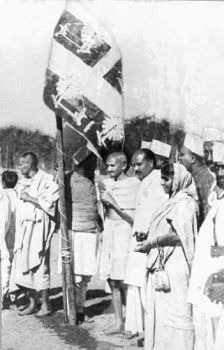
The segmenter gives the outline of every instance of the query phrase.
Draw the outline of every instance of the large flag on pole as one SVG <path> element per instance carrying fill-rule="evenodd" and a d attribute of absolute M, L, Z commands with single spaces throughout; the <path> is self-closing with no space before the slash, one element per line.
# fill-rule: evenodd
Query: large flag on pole
<path fill-rule="evenodd" d="M 48 107 L 55 111 L 60 109 L 60 114 L 65 120 L 65 124 L 74 131 L 74 143 L 81 139 L 84 144 L 92 151 L 98 155 L 97 149 L 102 146 L 106 147 L 107 140 L 114 141 L 122 141 L 124 137 L 123 120 L 122 66 L 121 54 L 119 49 L 115 42 L 110 35 L 89 12 L 85 7 L 75 1 L 69 1 L 66 8 L 58 22 L 54 31 L 52 48 L 48 68 L 46 74 L 46 78 L 44 92 L 44 100 Z"/>
<path fill-rule="evenodd" d="M 92 15 L 78 3 L 69 1 L 66 9 L 59 20 L 54 31 L 53 40 L 48 68 L 47 68 L 44 92 L 44 102 L 55 112 L 57 125 L 57 144 L 59 171 L 58 179 L 60 196 L 59 201 L 62 267 L 63 277 L 63 300 L 65 316 L 69 318 L 71 324 L 76 324 L 75 293 L 71 261 L 71 252 L 68 231 L 66 207 L 64 172 L 63 132 L 62 121 L 74 132 L 74 141 L 73 150 L 79 153 L 79 161 L 83 160 L 89 154 L 85 150 L 90 150 L 100 157 L 98 150 L 101 146 L 106 146 L 108 140 L 121 142 L 124 136 L 123 123 L 122 67 L 120 51 L 111 37 Z"/>

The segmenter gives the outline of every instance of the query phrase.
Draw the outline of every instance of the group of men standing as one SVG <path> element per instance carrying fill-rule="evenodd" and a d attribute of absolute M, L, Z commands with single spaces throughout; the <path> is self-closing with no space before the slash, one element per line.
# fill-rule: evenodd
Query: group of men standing
<path fill-rule="evenodd" d="M 108 282 L 112 295 L 112 302 L 115 314 L 115 326 L 104 331 L 106 335 L 120 334 L 128 340 L 140 334 L 144 339 L 144 333 L 148 326 L 154 327 L 148 308 L 150 303 L 147 297 L 147 274 L 151 273 L 147 267 L 150 249 L 155 248 L 160 252 L 162 247 L 183 245 L 168 216 L 166 219 L 172 232 L 160 239 L 161 247 L 157 237 L 148 250 L 151 225 L 157 212 L 164 206 L 170 210 L 178 203 L 175 196 L 181 191 L 182 198 L 193 198 L 198 201 L 197 228 L 200 237 L 200 228 L 206 226 L 208 214 L 213 203 L 223 199 L 224 146 L 220 140 L 211 140 L 214 148 L 213 160 L 204 157 L 203 140 L 196 134 L 187 134 L 179 151 L 178 160 L 181 166 L 170 163 L 171 146 L 157 140 L 146 142 L 132 156 L 130 169 L 127 157 L 123 152 L 112 152 L 106 159 L 108 177 L 103 181 L 99 180 L 96 187 L 94 183 L 94 174 L 96 167 L 96 156 L 90 156 L 80 162 L 75 162 L 74 170 L 66 175 L 66 199 L 68 218 L 69 236 L 76 287 L 77 321 L 81 324 L 85 319 L 85 302 L 88 283 L 93 275 L 98 273 L 100 278 Z M 18 310 L 21 316 L 32 314 L 37 311 L 37 301 L 36 292 L 41 291 L 41 306 L 36 314 L 37 318 L 51 314 L 49 302 L 50 270 L 49 265 L 51 237 L 55 230 L 57 201 L 59 197 L 57 182 L 53 176 L 38 168 L 38 159 L 34 153 L 28 152 L 20 157 L 19 166 L 22 175 L 18 181 L 17 173 L 6 171 L 2 176 L 3 189 L 1 194 L 0 203 L 5 209 L 0 211 L 1 219 L 1 252 L 2 266 L 6 266 L 4 278 L 2 278 L 3 296 L 3 304 L 8 293 L 17 297 L 22 291 L 30 301 Z M 198 273 L 198 260 L 201 264 L 200 249 L 200 239 L 197 247 L 197 240 L 194 236 L 192 242 L 196 239 L 196 251 L 199 257 L 195 259 L 194 276 Z M 197 287 L 193 279 L 189 301 L 195 305 L 194 291 Z M 213 349 L 200 344 L 196 349 Z M 177 178 L 176 170 L 182 173 L 184 178 Z M 163 350 L 155 346 L 151 344 L 150 349 Z M 15 237 L 10 233 L 14 224 Z M 99 234 L 102 230 L 102 240 L 99 244 Z M 125 317 L 123 310 L 123 304 L 126 304 Z M 204 342 L 196 340 L 196 345 Z M 193 350 L 190 344 L 186 349 Z M 209 168 L 218 170 L 213 173 Z M 210 339 L 210 346 L 215 342 Z M 218 215 L 216 210 L 213 217 Z M 176 349 L 168 346 L 167 349 Z M 145 345 L 149 343 L 146 338 Z M 149 345 L 144 348 L 149 350 Z"/>
<path fill-rule="evenodd" d="M 147 327 L 155 327 L 151 318 L 147 316 L 149 314 L 146 287 L 147 256 L 151 251 L 146 249 L 148 236 L 150 229 L 152 217 L 155 217 L 161 206 L 171 206 L 179 202 L 176 198 L 169 201 L 168 193 L 164 189 L 160 168 L 165 169 L 165 165 L 170 163 L 169 155 L 172 148 L 154 139 L 151 144 L 144 142 L 144 147 L 133 154 L 131 163 L 136 179 L 127 177 L 127 159 L 124 153 L 111 153 L 106 161 L 109 178 L 103 182 L 105 186 L 101 192 L 101 197 L 105 210 L 105 222 L 103 236 L 103 244 L 99 269 L 100 277 L 108 281 L 111 289 L 115 315 L 115 325 L 104 333 L 110 335 L 119 334 L 128 339 L 144 332 Z M 192 183 L 185 189 L 183 181 L 178 184 L 171 183 L 179 197 L 180 188 L 183 196 L 189 191 L 186 198 L 192 197 L 198 206 L 197 212 L 196 205 L 192 205 L 192 210 L 198 218 L 196 227 L 194 221 L 187 223 L 183 229 L 187 235 L 187 224 L 192 234 L 192 245 L 197 240 L 196 233 L 202 226 L 207 224 L 206 218 L 212 206 L 211 199 L 214 193 L 222 191 L 220 185 L 222 177 L 220 172 L 223 167 L 223 141 L 212 140 L 212 144 L 215 150 L 217 142 L 219 150 L 215 152 L 213 161 L 208 163 L 204 151 L 203 141 L 200 136 L 188 133 L 178 152 L 178 162 L 184 166 L 186 172 L 186 182 Z M 215 335 L 209 344 L 206 348 L 206 339 L 202 340 L 202 331 L 197 330 L 206 326 L 197 321 L 195 333 L 196 340 L 189 340 L 186 349 L 215 349 Z M 178 233 L 173 229 L 172 222 L 168 222 L 175 235 L 163 238 L 162 247 L 182 245 L 181 239 L 177 239 Z M 189 288 L 190 274 L 186 283 L 185 299 L 184 304 L 194 303 L 189 296 L 189 302 L 186 296 Z M 167 349 L 176 349 L 174 344 L 178 344 L 178 339 L 173 339 L 173 348 L 167 340 Z M 125 297 L 126 305 L 125 318 L 122 312 L 122 301 Z M 151 345 L 150 349 L 160 349 L 157 344 Z M 212 172 L 215 163 L 218 172 Z M 146 341 L 145 349 L 149 349 L 149 342 Z M 158 247 L 158 240 L 152 247 Z M 192 258 L 188 265 L 191 270 Z M 216 196 L 216 200 L 221 199 L 220 195 Z M 187 344 L 186 335 L 183 344 Z M 176 180 L 174 175 L 172 182 Z M 195 187 L 195 192 L 191 189 Z M 124 291 L 126 287 L 126 295 Z"/>

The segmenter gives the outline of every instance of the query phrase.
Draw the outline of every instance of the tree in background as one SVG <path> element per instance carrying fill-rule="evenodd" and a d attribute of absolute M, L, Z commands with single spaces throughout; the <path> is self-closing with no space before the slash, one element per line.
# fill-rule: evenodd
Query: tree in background
<path fill-rule="evenodd" d="M 172 145 L 172 160 L 175 161 L 177 154 L 177 149 L 183 140 L 183 127 L 180 125 L 170 125 L 168 121 L 164 120 L 158 121 L 154 116 L 140 115 L 129 120 L 125 120 L 125 139 L 123 144 L 114 142 L 106 141 L 107 148 L 99 150 L 104 162 L 111 151 L 119 151 L 123 149 L 127 155 L 129 160 L 134 152 L 141 147 L 141 140 L 150 141 L 155 139 Z M 67 171 L 72 169 L 72 156 L 77 149 L 83 145 L 83 142 L 81 137 L 69 128 L 64 129 L 64 139 L 66 167 Z M 100 161 L 100 168 L 102 172 L 105 172 L 104 164 Z"/>
<path fill-rule="evenodd" d="M 1 167 L 6 168 L 16 168 L 16 162 L 19 156 L 20 155 L 27 151 L 32 151 L 38 155 L 39 161 L 41 167 L 49 171 L 53 168 L 55 162 L 56 156 L 55 139 L 47 135 L 42 134 L 39 130 L 32 131 L 28 129 L 24 129 L 13 126 L 8 126 L 10 127 L 0 128 L 0 146 L 1 150 L 0 159 Z"/>
<path fill-rule="evenodd" d="M 56 158 L 56 141 L 54 138 L 44 134 L 38 130 L 32 131 L 28 129 L 19 128 L 15 126 L 10 126 L 0 129 L 0 166 L 4 168 L 15 168 L 18 156 L 27 151 L 32 151 L 38 155 L 40 164 L 41 167 L 48 171 L 53 169 Z M 173 147 L 173 159 L 175 159 L 176 149 L 183 139 L 184 134 L 181 127 L 170 127 L 169 123 L 165 120 L 157 121 L 154 116 L 141 115 L 125 121 L 125 137 L 124 144 L 107 142 L 107 148 L 100 151 L 103 161 L 111 151 L 118 151 L 123 148 L 129 159 L 135 151 L 141 147 L 141 140 L 150 141 L 156 139 L 171 144 Z M 83 146 L 83 142 L 82 137 L 75 133 L 70 128 L 64 128 L 64 145 L 66 170 L 71 170 L 73 167 L 73 162 L 72 157 L 79 147 Z M 103 164 L 99 167 L 103 169 Z"/>

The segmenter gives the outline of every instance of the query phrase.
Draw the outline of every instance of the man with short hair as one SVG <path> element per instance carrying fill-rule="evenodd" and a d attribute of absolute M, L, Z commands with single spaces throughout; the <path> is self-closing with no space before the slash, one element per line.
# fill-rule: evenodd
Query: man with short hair
<path fill-rule="evenodd" d="M 128 258 L 127 272 L 125 281 L 128 285 L 125 330 L 124 337 L 129 338 L 138 333 L 142 333 L 144 329 L 145 289 L 146 261 L 146 254 L 137 252 L 134 251 L 137 245 L 137 243 L 146 239 L 150 224 L 151 216 L 168 197 L 164 192 L 161 183 L 161 179 L 160 170 L 156 169 L 156 158 L 154 153 L 148 149 L 140 149 L 135 152 L 132 157 L 132 166 L 136 175 L 141 182 L 138 191 L 136 199 L 136 209 L 134 218 L 133 233 L 130 250 Z"/>
<path fill-rule="evenodd" d="M 22 316 L 34 313 L 36 306 L 36 291 L 41 291 L 42 297 L 42 303 L 41 308 L 35 316 L 40 317 L 45 316 L 50 314 L 49 301 L 49 274 L 50 242 L 55 226 L 55 205 L 58 198 L 58 186 L 53 180 L 53 176 L 38 168 L 38 157 L 32 152 L 27 152 L 22 155 L 20 159 L 20 170 L 23 176 L 22 180 L 18 186 L 19 199 L 16 216 L 17 223 L 16 230 L 16 238 L 14 251 L 14 255 L 10 285 L 10 292 L 16 292 L 19 288 L 27 289 L 29 297 L 29 305 L 23 310 L 18 313 Z"/>
<path fill-rule="evenodd" d="M 140 182 L 135 177 L 130 177 L 126 174 L 127 162 L 127 156 L 122 152 L 112 152 L 107 158 L 106 162 L 109 178 L 104 181 L 105 191 L 102 193 L 101 198 L 105 208 L 105 214 L 106 218 L 104 224 L 103 240 L 100 264 L 100 278 L 108 281 L 112 292 L 112 301 L 114 308 L 116 321 L 115 326 L 106 332 L 107 335 L 117 334 L 123 331 L 124 325 L 122 310 L 122 297 L 124 294 L 124 286 L 123 282 L 125 277 L 128 252 L 132 230 L 131 230 L 135 208 L 136 193 Z"/>
<path fill-rule="evenodd" d="M 9 279 L 10 281 L 11 264 L 13 253 L 14 244 L 15 236 L 15 215 L 17 203 L 17 194 L 14 188 L 16 185 L 18 178 L 17 172 L 11 171 L 4 171 L 2 174 L 2 185 L 3 189 L 0 193 L 0 239 L 1 261 L 1 272 L 2 282 L 1 280 L 2 288 L 2 299 L 3 307 L 5 307 L 7 303 L 7 298 L 9 302 L 10 301 L 8 297 Z"/>
<path fill-rule="evenodd" d="M 203 142 L 201 137 L 195 134 L 190 134 L 190 133 L 185 136 L 184 142 L 179 152 L 178 158 L 180 163 L 184 165 L 186 168 L 192 175 L 195 182 L 199 199 L 199 218 L 198 223 L 200 227 L 206 216 L 209 208 L 208 203 L 208 197 L 210 193 L 212 186 L 214 182 L 214 178 L 210 171 L 204 163 L 203 158 L 204 157 Z"/>
<path fill-rule="evenodd" d="M 94 182 L 94 173 L 96 166 L 96 155 L 90 153 L 85 159 L 81 159 L 87 155 L 83 153 L 78 160 L 77 157 L 77 152 L 73 156 L 74 166 L 74 170 L 66 175 L 66 191 L 69 238 L 71 246 L 72 260 L 72 267 L 75 281 L 76 293 L 77 324 L 82 324 L 85 320 L 85 307 L 87 288 L 92 276 L 96 274 L 97 266 L 96 256 L 98 231 L 99 227 L 99 218 L 97 204 L 96 188 Z"/>

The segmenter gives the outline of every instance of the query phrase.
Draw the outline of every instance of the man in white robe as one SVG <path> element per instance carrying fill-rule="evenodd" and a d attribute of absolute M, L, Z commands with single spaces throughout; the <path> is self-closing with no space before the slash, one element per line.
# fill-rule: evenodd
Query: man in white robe
<path fill-rule="evenodd" d="M 150 222 L 152 215 L 165 201 L 167 197 L 161 185 L 161 177 L 160 170 L 156 169 L 156 159 L 154 153 L 148 149 L 140 149 L 133 154 L 132 161 L 132 165 L 136 175 L 140 179 L 141 183 L 137 194 L 133 230 L 134 236 L 132 239 L 129 255 L 125 281 L 128 285 L 126 314 L 125 329 L 125 337 L 128 338 L 137 333 L 142 333 L 144 329 L 144 319 L 146 278 L 146 254 L 137 252 L 133 252 L 142 235 L 146 240 L 147 233 L 149 229 Z"/>
<path fill-rule="evenodd" d="M 19 199 L 16 216 L 16 237 L 14 251 L 14 255 L 10 285 L 10 292 L 14 292 L 21 288 L 28 290 L 29 298 L 29 305 L 23 311 L 18 312 L 22 316 L 34 313 L 36 306 L 36 291 L 41 291 L 42 297 L 42 304 L 40 309 L 36 316 L 45 316 L 50 314 L 49 301 L 49 287 L 50 277 L 49 264 L 50 242 L 55 226 L 55 205 L 58 198 L 58 186 L 53 180 L 53 176 L 38 168 L 38 160 L 36 155 L 31 152 L 27 152 L 20 158 L 20 168 L 21 172 L 24 177 L 17 189 L 19 194 Z"/>

